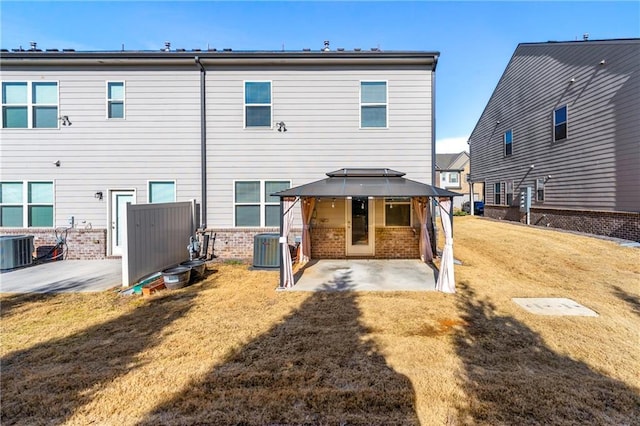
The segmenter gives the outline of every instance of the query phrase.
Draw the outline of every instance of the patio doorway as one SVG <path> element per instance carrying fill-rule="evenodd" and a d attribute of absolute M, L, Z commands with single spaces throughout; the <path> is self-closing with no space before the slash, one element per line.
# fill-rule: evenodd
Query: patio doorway
<path fill-rule="evenodd" d="M 346 254 L 349 256 L 370 256 L 374 255 L 375 246 L 374 248 L 375 233 L 373 200 L 366 197 L 353 197 L 347 200 L 346 223 Z"/>

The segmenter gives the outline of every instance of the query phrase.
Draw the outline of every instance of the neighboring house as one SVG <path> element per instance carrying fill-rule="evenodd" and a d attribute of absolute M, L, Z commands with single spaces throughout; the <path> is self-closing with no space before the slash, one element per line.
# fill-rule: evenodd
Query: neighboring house
<path fill-rule="evenodd" d="M 458 197 L 454 198 L 454 209 L 462 209 L 463 203 L 470 200 L 469 196 L 471 189 L 467 178 L 470 172 L 469 154 L 465 151 L 458 153 L 448 153 L 436 154 L 436 186 L 462 194 L 462 197 Z M 482 192 L 480 185 L 474 185 L 474 201 L 481 200 Z"/>
<path fill-rule="evenodd" d="M 320 179 L 327 172 L 344 168 L 387 168 L 405 172 L 407 178 L 430 185 L 434 178 L 434 76 L 439 53 L 330 50 L 328 44 L 320 51 L 278 52 L 190 51 L 165 49 L 158 51 L 76 52 L 38 49 L 2 51 L 2 112 L 0 156 L 0 234 L 35 234 L 36 244 L 53 244 L 55 228 L 70 227 L 68 238 L 70 258 L 101 258 L 122 253 L 122 223 L 125 204 L 196 200 L 201 205 L 201 226 L 217 234 L 215 253 L 228 258 L 251 258 L 254 235 L 279 230 L 279 199 L 269 194 Z M 399 226 L 417 243 L 415 215 L 407 200 L 371 199 L 376 228 Z M 352 199 L 332 200 L 331 217 L 317 219 L 315 227 L 335 227 L 341 210 L 343 219 Z M 403 216 L 387 222 L 383 211 L 392 203 L 398 203 Z M 302 227 L 298 213 L 293 228 Z"/>
<path fill-rule="evenodd" d="M 485 216 L 525 222 L 525 217 L 519 210 L 520 192 L 527 187 L 531 188 L 533 196 L 530 224 L 561 228 L 640 241 L 640 39 L 531 43 L 519 44 L 469 139 L 472 183 L 483 182 L 485 186 Z"/>

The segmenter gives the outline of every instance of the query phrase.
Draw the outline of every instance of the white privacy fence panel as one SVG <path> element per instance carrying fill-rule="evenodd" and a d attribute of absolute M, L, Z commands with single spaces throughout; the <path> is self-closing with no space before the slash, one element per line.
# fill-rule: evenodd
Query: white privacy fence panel
<path fill-rule="evenodd" d="M 190 236 L 194 234 L 195 229 L 194 224 L 195 201 L 184 202 L 149 204 L 128 204 L 126 218 L 126 234 L 124 238 L 124 245 L 122 261 L 123 286 L 129 286 L 146 276 L 190 259 L 187 250 Z"/>

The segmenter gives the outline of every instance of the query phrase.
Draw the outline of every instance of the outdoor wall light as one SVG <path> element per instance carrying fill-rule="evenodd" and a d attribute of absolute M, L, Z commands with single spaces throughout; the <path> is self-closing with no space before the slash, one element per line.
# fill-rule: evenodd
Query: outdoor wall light
<path fill-rule="evenodd" d="M 53 164 L 57 167 L 60 167 L 61 165 L 61 164 L 60 160 L 56 160 Z"/>
<path fill-rule="evenodd" d="M 278 122 L 276 124 L 278 132 L 286 132 L 287 130 L 285 123 L 282 121 Z"/>
<path fill-rule="evenodd" d="M 60 121 L 61 119 L 63 127 L 64 126 L 71 126 L 72 124 L 70 121 L 68 116 L 66 115 L 64 115 L 60 117 L 59 118 Z"/>
<path fill-rule="evenodd" d="M 331 207 L 334 208 L 335 208 L 335 204 L 336 198 L 333 198 L 332 201 Z"/>
<path fill-rule="evenodd" d="M 103 198 L 103 193 L 102 191 L 98 191 L 94 194 L 94 198 L 99 199 L 97 200 L 102 200 Z"/>
<path fill-rule="evenodd" d="M 544 183 L 545 183 L 553 177 L 551 175 L 547 175 L 544 179 Z"/>

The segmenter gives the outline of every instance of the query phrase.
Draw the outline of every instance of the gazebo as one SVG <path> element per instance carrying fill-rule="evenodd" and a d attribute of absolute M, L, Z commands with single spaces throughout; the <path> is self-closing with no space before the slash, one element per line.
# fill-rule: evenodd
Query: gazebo
<path fill-rule="evenodd" d="M 374 200 L 385 200 L 385 207 L 394 208 L 393 200 L 405 200 L 403 204 L 398 204 L 396 208 L 412 209 L 420 224 L 419 247 L 420 259 L 426 263 L 432 262 L 436 246 L 429 236 L 429 229 L 432 225 L 434 207 L 439 208 L 445 237 L 445 243 L 436 288 L 441 291 L 452 293 L 456 291 L 453 273 L 452 204 L 453 197 L 462 195 L 453 192 L 405 178 L 405 173 L 385 168 L 344 168 L 327 174 L 327 178 L 271 194 L 280 198 L 280 289 L 286 289 L 294 285 L 292 262 L 288 242 L 289 234 L 293 225 L 294 216 L 293 207 L 300 201 L 302 217 L 302 230 L 301 253 L 298 260 L 302 264 L 311 260 L 311 238 L 310 227 L 317 201 L 330 200 L 333 208 L 337 200 L 344 200 L 347 213 L 344 220 L 347 247 L 353 247 L 355 255 L 366 256 L 372 252 L 361 251 L 370 240 L 369 213 Z"/>

